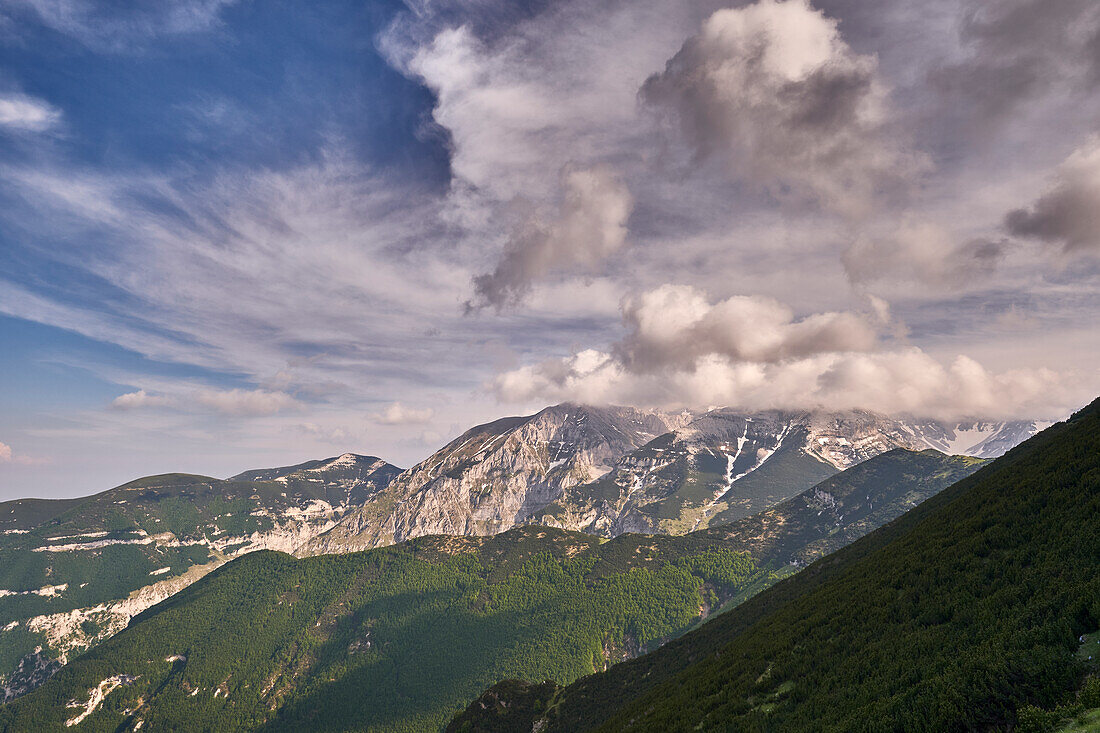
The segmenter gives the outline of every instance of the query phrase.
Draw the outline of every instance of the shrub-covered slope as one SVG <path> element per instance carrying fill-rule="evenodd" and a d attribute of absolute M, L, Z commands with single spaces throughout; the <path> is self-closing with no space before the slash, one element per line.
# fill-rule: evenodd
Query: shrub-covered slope
<path fill-rule="evenodd" d="M 1025 704 L 1049 707 L 1079 685 L 1087 668 L 1076 655 L 1081 635 L 1097 631 L 1100 619 L 1100 400 L 946 490 L 899 519 L 657 651 L 556 691 L 508 683 L 518 696 L 513 705 L 501 687 L 474 704 L 451 725 L 461 731 L 533 728 L 543 731 L 622 730 L 919 730 L 940 731 L 1009 728 Z"/>

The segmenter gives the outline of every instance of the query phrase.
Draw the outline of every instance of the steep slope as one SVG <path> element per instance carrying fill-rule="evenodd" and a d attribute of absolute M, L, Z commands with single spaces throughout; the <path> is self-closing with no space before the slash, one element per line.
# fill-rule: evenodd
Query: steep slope
<path fill-rule="evenodd" d="M 49 730 L 95 707 L 77 730 L 130 730 L 141 720 L 148 730 L 179 723 L 219 730 L 239 728 L 434 730 L 486 685 L 508 674 L 566 682 L 652 648 L 716 611 L 773 583 L 826 543 L 839 543 L 972 472 L 979 461 L 898 450 L 878 456 L 769 511 L 770 520 L 696 532 L 682 537 L 626 535 L 611 540 L 544 527 L 520 527 L 492 537 L 427 537 L 363 553 L 292 560 L 274 553 L 253 554 L 234 562 L 139 617 L 130 628 L 69 665 L 51 682 L 0 712 L 12 729 L 28 725 Z M 828 494 L 833 511 L 819 512 L 813 502 Z M 108 690 L 100 708 L 96 690 Z"/>
<path fill-rule="evenodd" d="M 385 491 L 343 520 L 337 527 L 302 550 L 302 554 L 345 552 L 381 546 L 428 534 L 485 535 L 498 533 L 525 521 L 533 513 L 557 498 L 566 487 L 591 481 L 606 473 L 621 456 L 690 419 L 690 414 L 671 415 L 622 407 L 595 407 L 565 404 L 547 408 L 532 416 L 506 418 L 471 429 L 426 460 L 400 475 Z"/>
<path fill-rule="evenodd" d="M 1100 409 L 1098 400 L 1065 423 L 1057 424 L 902 517 L 658 651 L 556 691 L 511 683 L 474 704 L 450 726 L 455 731 L 534 729 L 543 731 L 624 730 L 979 730 L 1010 727 L 1023 704 L 1051 705 L 1079 685 L 1086 666 L 1075 656 L 1081 637 L 1100 628 L 1100 578 L 1095 573 L 1100 546 Z M 526 699 L 509 699 L 505 689 Z"/>
<path fill-rule="evenodd" d="M 958 454 L 960 447 L 973 447 L 990 456 L 1035 429 L 1036 423 L 945 424 L 927 420 L 897 419 L 871 412 L 773 411 L 747 413 L 725 408 L 698 415 L 683 412 L 673 415 L 616 407 L 600 408 L 568 404 L 547 408 L 534 416 L 507 418 L 474 428 L 398 478 L 384 492 L 299 551 L 301 555 L 354 551 L 391 544 L 425 534 L 486 535 L 528 522 L 611 537 L 627 532 L 679 534 L 736 521 L 802 492 L 839 471 L 894 448 L 920 450 L 931 447 Z"/>
<path fill-rule="evenodd" d="M 1030 421 L 975 421 L 949 422 L 922 420 L 907 418 L 902 421 L 930 447 L 948 454 L 967 455 L 982 458 L 995 458 L 1049 426 L 1050 422 Z"/>
<path fill-rule="evenodd" d="M 350 508 L 359 505 L 385 486 L 400 470 L 374 457 L 347 455 L 313 463 L 303 470 L 283 471 L 271 481 L 220 480 L 208 477 L 179 474 L 146 477 L 90 497 L 60 501 L 22 500 L 0 504 L 0 617 L 0 688 L 4 699 L 20 694 L 42 682 L 71 655 L 124 628 L 132 616 L 171 595 L 234 556 L 260 549 L 290 550 L 330 527 Z"/>
<path fill-rule="evenodd" d="M 262 728 L 304 730 L 437 730 L 471 697 L 500 674 L 527 674 L 572 680 L 688 627 L 712 604 L 741 588 L 755 573 L 748 557 L 701 543 L 653 547 L 643 537 L 624 538 L 602 545 L 599 538 L 547 528 L 518 528 L 491 538 L 424 537 L 402 545 L 361 553 L 296 560 L 280 553 L 261 552 L 242 557 L 141 616 L 127 629 L 61 670 L 48 684 L 0 709 L 0 731 L 62 730 L 84 713 L 75 730 L 106 731 L 144 729 L 231 730 Z"/>
<path fill-rule="evenodd" d="M 610 536 L 629 531 L 676 534 L 731 522 L 749 516 L 807 489 L 830 475 L 894 448 L 924 449 L 928 443 L 906 423 L 865 411 L 835 413 L 775 411 L 747 414 L 724 409 L 712 411 L 624 456 L 610 473 L 593 483 L 567 488 L 560 498 L 532 516 L 531 521 Z"/>

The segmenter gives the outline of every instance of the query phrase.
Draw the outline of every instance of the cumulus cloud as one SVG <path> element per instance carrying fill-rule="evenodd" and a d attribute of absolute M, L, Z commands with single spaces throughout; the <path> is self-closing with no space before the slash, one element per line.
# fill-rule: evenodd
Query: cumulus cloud
<path fill-rule="evenodd" d="M 671 408 L 720 404 L 749 409 L 786 408 L 864 409 L 945 418 L 968 416 L 1001 417 L 1056 417 L 1092 398 L 1086 380 L 1045 369 L 1017 369 L 993 373 L 968 356 L 959 356 L 946 365 L 917 347 L 884 350 L 864 316 L 852 313 L 819 314 L 796 320 L 784 305 L 766 299 L 732 298 L 713 305 L 691 288 L 666 286 L 624 305 L 624 322 L 629 332 L 626 338 L 610 350 L 584 349 L 562 359 L 551 359 L 501 372 L 487 386 L 502 402 L 556 402 L 619 403 Z"/>
<path fill-rule="evenodd" d="M 58 125 L 61 119 L 61 112 L 45 101 L 21 94 L 10 94 L 0 94 L 0 128 L 6 128 L 10 130 L 33 132 L 44 132 Z"/>
<path fill-rule="evenodd" d="M 572 270 L 590 272 L 626 244 L 627 222 L 634 202 L 624 184 L 606 166 L 588 169 L 568 169 L 562 173 L 563 196 L 557 211 L 550 217 L 536 210 L 523 217 L 506 246 L 502 257 L 493 272 L 475 277 L 475 299 L 466 304 L 469 311 L 492 305 L 498 309 L 518 302 L 529 290 L 533 282 L 555 271 Z"/>
<path fill-rule="evenodd" d="M 826 352 L 871 350 L 876 344 L 876 332 L 864 316 L 849 312 L 828 312 L 797 319 L 789 307 L 772 298 L 755 296 L 735 296 L 711 305 L 704 293 L 691 286 L 665 285 L 654 290 L 625 299 L 622 310 L 628 334 L 614 349 L 618 360 L 633 371 L 650 372 L 670 367 L 692 370 L 700 358 L 713 355 L 724 357 L 733 362 L 754 362 L 769 363 Z"/>
<path fill-rule="evenodd" d="M 1005 218 L 1005 228 L 1016 236 L 1036 239 L 1061 246 L 1065 253 L 1100 253 L 1100 137 L 1094 137 L 1071 154 L 1059 167 L 1055 173 L 1052 186 L 1029 208 L 1011 211 Z"/>
<path fill-rule="evenodd" d="M 842 255 L 842 261 L 847 274 L 852 283 L 863 284 L 879 281 L 887 281 L 939 291 L 958 289 L 968 285 L 983 284 L 1006 253 L 1008 244 L 1002 240 L 976 239 L 961 241 L 944 227 L 930 221 L 905 221 L 892 233 L 880 236 L 865 234 L 855 239 Z"/>
<path fill-rule="evenodd" d="M 13 458 L 13 452 L 10 446 L 4 443 L 0 442 L 0 463 L 10 463 Z"/>
<path fill-rule="evenodd" d="M 407 407 L 399 402 L 393 402 L 382 411 L 371 416 L 375 422 L 387 425 L 407 425 L 424 424 L 430 422 L 434 416 L 434 412 L 431 408 L 417 409 Z"/>
<path fill-rule="evenodd" d="M 897 187 L 920 168 L 918 159 L 895 146 L 886 135 L 885 92 L 873 57 L 855 53 L 841 37 L 836 21 L 811 7 L 807 0 L 764 0 L 742 8 L 717 10 L 705 23 L 700 33 L 687 41 L 662 72 L 649 77 L 641 89 L 642 100 L 670 112 L 699 156 L 724 159 L 732 175 L 750 186 L 762 188 L 779 198 L 810 199 L 844 214 L 866 214 L 877 192 Z"/>
<path fill-rule="evenodd" d="M 488 386 L 502 402 L 552 402 L 571 400 L 592 403 L 620 403 L 671 408 L 720 404 L 747 409 L 867 409 L 889 413 L 906 413 L 948 419 L 967 416 L 1036 418 L 1060 416 L 1091 399 L 1091 393 L 1065 375 L 1046 369 L 1023 369 L 992 373 L 971 358 L 960 356 L 947 366 L 916 347 L 902 350 L 873 353 L 828 353 L 774 363 L 736 362 L 716 354 L 700 357 L 690 370 L 673 368 L 642 374 L 629 369 L 613 355 L 589 349 L 566 358 L 523 367 L 500 374 Z"/>
<path fill-rule="evenodd" d="M 297 400 L 285 392 L 260 389 L 246 390 L 237 388 L 232 390 L 200 389 L 177 394 L 149 394 L 143 389 L 117 396 L 112 402 L 112 407 L 124 410 L 166 408 L 194 412 L 211 412 L 231 416 L 253 417 L 273 415 L 281 411 L 301 407 Z"/>

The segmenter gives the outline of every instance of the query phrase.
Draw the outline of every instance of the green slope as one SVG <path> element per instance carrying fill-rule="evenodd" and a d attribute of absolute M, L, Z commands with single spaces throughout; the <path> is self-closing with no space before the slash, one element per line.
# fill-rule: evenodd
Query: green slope
<path fill-rule="evenodd" d="M 716 604 L 752 579 L 755 569 L 750 558 L 703 541 L 657 546 L 644 537 L 630 536 L 602 544 L 596 537 L 546 528 L 519 528 L 489 539 L 427 537 L 394 547 L 347 555 L 296 559 L 279 553 L 257 552 L 234 561 L 136 619 L 130 627 L 64 668 L 42 688 L 0 708 L 0 730 L 11 731 L 62 729 L 81 712 L 68 701 L 87 702 L 92 689 L 120 674 L 128 679 L 77 730 L 129 730 L 140 720 L 151 730 L 253 730 L 268 721 L 273 729 L 348 730 L 436 730 L 481 689 L 501 676 L 538 674 L 567 682 L 689 627 L 707 605 Z"/>
<path fill-rule="evenodd" d="M 21 693 L 39 684 L 66 658 L 125 626 L 129 615 L 167 596 L 253 544 L 274 542 L 279 532 L 310 523 L 320 526 L 337 516 L 341 506 L 357 505 L 395 476 L 399 469 L 372 457 L 356 457 L 356 462 L 326 470 L 305 471 L 266 481 L 237 481 L 185 474 L 167 474 L 142 478 L 92 496 L 65 500 L 22 500 L 0 503 L 0 697 Z M 324 506 L 319 501 L 335 507 L 328 518 L 323 512 L 303 513 L 303 508 Z M 137 601 L 133 593 L 143 593 L 148 597 Z"/>
<path fill-rule="evenodd" d="M 789 561 L 820 551 L 821 543 L 839 543 L 907 509 L 911 501 L 936 493 L 978 465 L 971 459 L 899 450 L 878 456 L 771 510 L 766 518 L 680 536 L 625 535 L 612 540 L 545 527 L 522 527 L 495 537 L 425 537 L 393 547 L 345 556 L 324 556 L 297 561 L 276 553 L 260 553 L 241 558 L 137 618 L 130 628 L 69 665 L 44 687 L 0 710 L 0 717 L 12 730 L 29 724 L 50 729 L 80 713 L 67 702 L 89 700 L 89 690 L 118 674 L 139 678 L 111 692 L 102 708 L 82 722 L 77 730 L 126 730 L 140 720 L 154 730 L 185 723 L 212 729 L 257 728 L 435 730 L 486 686 L 503 677 L 548 678 L 562 684 L 653 647 L 692 628 L 701 616 L 768 586 L 793 569 Z M 828 512 L 815 503 L 824 493 L 832 498 Z"/>
<path fill-rule="evenodd" d="M 1024 706 L 1050 707 L 1074 693 L 1088 668 L 1076 655 L 1080 636 L 1098 631 L 1100 618 L 1100 400 L 1062 424 L 1058 424 L 881 529 L 830 556 L 660 650 L 554 692 L 510 683 L 515 700 L 497 690 L 454 721 L 453 730 L 508 730 L 537 725 L 540 731 L 626 730 L 941 731 L 1011 728 Z"/>

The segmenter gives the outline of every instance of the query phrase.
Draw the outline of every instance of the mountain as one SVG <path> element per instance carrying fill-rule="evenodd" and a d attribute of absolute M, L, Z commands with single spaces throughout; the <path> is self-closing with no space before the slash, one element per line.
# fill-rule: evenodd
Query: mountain
<path fill-rule="evenodd" d="M 302 555 L 353 551 L 383 546 L 426 534 L 488 535 L 522 524 L 539 524 L 611 537 L 627 532 L 681 534 L 747 517 L 810 488 L 827 477 L 895 447 L 917 450 L 940 446 L 950 453 L 961 445 L 974 446 L 991 455 L 1036 427 L 1034 423 L 982 423 L 981 429 L 904 418 L 896 419 L 870 412 L 776 411 L 746 413 L 728 409 L 713 410 L 700 415 L 566 404 L 548 408 L 533 416 L 508 418 L 474 428 L 394 480 L 386 490 L 299 550 Z"/>
<path fill-rule="evenodd" d="M 607 472 L 621 456 L 690 419 L 690 413 L 668 414 L 622 407 L 598 407 L 564 404 L 546 408 L 533 416 L 505 418 L 472 428 L 422 462 L 400 475 L 383 492 L 343 519 L 338 526 L 306 547 L 303 554 L 344 552 L 383 546 L 426 534 L 477 535 L 496 534 L 522 523 L 533 513 L 560 496 L 564 488 L 592 481 Z"/>
<path fill-rule="evenodd" d="M 1042 707 L 1100 705 L 1095 683 L 1081 682 L 1097 668 L 1087 652 L 1100 636 L 1100 580 L 1096 573 L 1100 533 L 1100 399 L 1065 422 L 1053 426 L 899 518 L 657 651 L 562 688 L 511 681 L 486 693 L 451 724 L 452 731 L 528 730 L 551 731 L 784 730 L 1001 730 L 1034 723 Z"/>
<path fill-rule="evenodd" d="M 907 418 L 903 421 L 927 446 L 951 455 L 967 455 L 983 458 L 996 458 L 1052 424 L 1047 422 L 1020 420 L 1012 421 L 974 421 L 948 422 Z"/>
<path fill-rule="evenodd" d="M 271 476 L 270 480 L 218 479 L 181 473 L 146 477 L 87 498 L 58 500 L 18 500 L 0 504 L 0 687 L 4 700 L 32 689 L 78 652 L 123 629 L 134 615 L 170 596 L 233 557 L 259 549 L 290 550 L 333 526 L 338 518 L 385 487 L 400 470 L 374 457 L 349 454 L 296 467 L 249 472 L 241 475 Z"/>
<path fill-rule="evenodd" d="M 295 559 L 279 553 L 255 552 L 232 562 L 135 618 L 128 628 L 67 665 L 44 686 L 0 709 L 0 730 L 58 730 L 79 717 L 78 730 L 191 729 L 436 730 L 486 686 L 507 675 L 555 680 L 550 689 L 654 648 L 797 569 L 801 560 L 861 533 L 975 470 L 982 461 L 895 449 L 841 473 L 803 495 L 773 508 L 765 521 L 704 530 L 679 537 L 627 534 L 611 540 L 549 527 L 521 526 L 490 537 L 427 536 L 367 552 Z"/>

